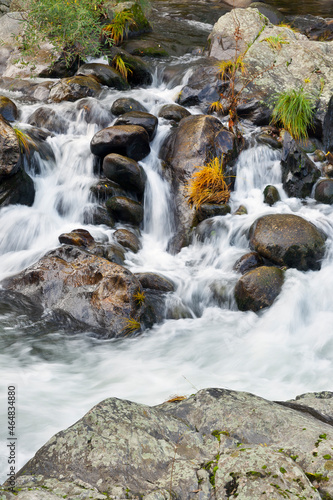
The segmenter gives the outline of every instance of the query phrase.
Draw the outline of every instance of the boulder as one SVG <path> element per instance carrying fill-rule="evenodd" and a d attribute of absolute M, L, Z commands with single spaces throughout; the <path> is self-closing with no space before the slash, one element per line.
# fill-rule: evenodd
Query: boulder
<path fill-rule="evenodd" d="M 241 91 L 240 98 L 254 98 L 268 103 L 275 94 L 293 88 L 298 89 L 307 81 L 306 88 L 307 92 L 318 97 L 318 120 L 322 123 L 324 112 L 333 93 L 332 65 L 333 47 L 331 42 L 322 42 L 310 41 L 307 37 L 284 26 L 275 26 L 255 8 L 235 9 L 219 18 L 209 37 L 209 55 L 221 61 L 233 60 L 241 54 L 245 54 L 243 61 L 246 70 L 244 74 L 238 74 L 236 80 L 236 91 Z M 269 43 L 269 39 L 281 38 L 283 42 L 278 51 Z"/>
<path fill-rule="evenodd" d="M 103 166 L 102 166 L 104 174 L 107 178 L 116 183 L 126 191 L 130 191 L 136 193 L 141 199 L 145 190 L 146 175 L 144 169 L 134 160 L 118 154 L 113 153 L 106 156 L 103 161 Z"/>
<path fill-rule="evenodd" d="M 176 214 L 177 228 L 177 233 L 170 245 L 170 249 L 173 253 L 179 251 L 181 247 L 187 244 L 189 236 L 189 231 L 192 226 L 195 213 L 194 209 L 190 208 L 187 201 L 187 184 L 192 174 L 214 157 L 221 157 L 225 152 L 225 158 L 234 156 L 233 141 L 223 143 L 221 139 L 222 135 L 226 132 L 229 141 L 229 136 L 230 132 L 225 130 L 220 121 L 215 117 L 208 115 L 196 115 L 186 117 L 180 121 L 179 127 L 173 130 L 161 147 L 160 156 L 164 163 L 164 173 L 171 183 Z M 231 144 L 231 149 L 227 150 L 224 144 Z"/>
<path fill-rule="evenodd" d="M 110 66 L 106 64 L 94 63 L 88 63 L 81 66 L 76 73 L 76 76 L 93 76 L 97 79 L 100 84 L 119 90 L 125 90 L 129 88 L 129 84 L 124 79 L 119 72 Z"/>
<path fill-rule="evenodd" d="M 15 496 L 18 500 L 31 499 L 52 500 L 57 498 L 86 496 L 96 500 L 115 498 L 169 499 L 173 496 L 181 500 L 198 497 L 202 500 L 208 500 L 214 497 L 224 500 L 238 497 L 247 500 L 285 498 L 294 499 L 318 500 L 333 496 L 332 463 L 331 456 L 333 444 L 331 425 L 312 414 L 304 406 L 302 411 L 246 393 L 219 388 L 202 389 L 188 398 L 175 398 L 154 407 L 110 397 L 95 406 L 75 424 L 53 436 L 17 474 Z M 6 500 L 14 498 L 4 487 L 1 492 Z M 333 415 L 328 404 L 325 411 Z"/>
<path fill-rule="evenodd" d="M 14 174 L 18 172 L 21 166 L 21 155 L 19 142 L 16 134 L 13 128 L 0 116 L 0 180 L 4 178 Z"/>
<path fill-rule="evenodd" d="M 137 253 L 141 247 L 141 244 L 139 239 L 138 236 L 131 231 L 127 229 L 117 229 L 113 234 L 113 238 L 121 245 L 125 248 L 133 252 L 133 253 Z M 138 277 L 139 281 L 141 280 Z"/>
<path fill-rule="evenodd" d="M 132 70 L 128 72 L 127 79 L 128 83 L 133 87 L 140 86 L 146 86 L 152 84 L 152 75 L 146 62 L 145 62 L 139 57 L 131 55 L 124 50 L 114 46 L 109 50 L 110 55 L 109 59 L 110 65 L 115 60 L 116 56 L 120 56 L 125 64 Z"/>
<path fill-rule="evenodd" d="M 17 275 L 5 280 L 2 284 L 5 289 L 21 294 L 39 303 L 45 308 L 49 309 L 57 320 L 64 323 L 64 325 L 73 323 L 90 330 L 104 338 L 123 337 L 130 333 L 131 322 L 135 320 L 133 332 L 139 330 L 145 313 L 145 305 L 136 303 L 135 294 L 142 289 L 140 283 L 130 271 L 105 259 L 91 254 L 80 248 L 69 245 L 65 245 L 48 253 L 39 261 Z"/>
<path fill-rule="evenodd" d="M 315 164 L 303 150 L 297 142 L 293 140 L 287 132 L 284 137 L 282 156 L 281 162 L 282 170 L 282 180 L 284 189 L 290 197 L 304 198 L 311 195 L 312 189 L 315 184 L 321 175 L 320 171 Z"/>
<path fill-rule="evenodd" d="M 261 217 L 253 223 L 250 229 L 250 247 L 262 256 L 272 262 L 281 266 L 286 266 L 295 268 L 303 271 L 320 269 L 325 250 L 325 237 L 313 224 L 298 216 L 293 214 L 274 214 Z"/>
<path fill-rule="evenodd" d="M 109 0 L 104 2 L 103 6 L 107 14 L 110 21 L 112 21 L 117 14 L 123 12 L 129 12 L 132 16 L 134 22 L 129 24 L 127 28 L 126 34 L 128 38 L 136 37 L 145 33 L 149 33 L 153 30 L 140 4 L 135 1 L 128 0 L 124 2 L 120 2 L 115 4 L 113 0 Z"/>
<path fill-rule="evenodd" d="M 235 297 L 238 308 L 242 311 L 248 311 L 250 310 L 256 312 L 264 308 L 271 306 L 281 290 L 284 279 L 284 274 L 282 270 L 276 267 L 261 266 L 248 272 L 241 277 L 237 283 L 235 289 Z"/>
<path fill-rule="evenodd" d="M 4 96 L 0 96 L 0 115 L 6 120 L 10 122 L 15 122 L 18 118 L 18 110 L 16 104 L 10 99 Z"/>
<path fill-rule="evenodd" d="M 129 40 L 122 44 L 122 46 L 126 51 L 132 55 L 142 57 L 161 58 L 170 56 L 165 48 L 157 41 L 151 40 L 144 40 L 140 39 L 138 40 Z"/>
<path fill-rule="evenodd" d="M 75 76 L 68 78 L 63 78 L 51 88 L 50 95 L 50 99 L 55 102 L 69 101 L 73 102 L 86 97 L 94 97 L 99 95 L 102 89 L 100 83 L 94 78 L 90 76 Z"/>
<path fill-rule="evenodd" d="M 27 121 L 27 123 L 35 127 L 44 128 L 52 132 L 63 134 L 67 131 L 68 127 L 68 123 L 66 119 L 62 116 L 58 114 L 55 110 L 51 108 L 46 106 L 41 107 L 36 109 L 30 116 Z"/>
<path fill-rule="evenodd" d="M 252 270 L 264 265 L 264 263 L 263 259 L 258 252 L 251 252 L 244 255 L 236 261 L 235 266 L 234 264 L 234 269 L 242 274 L 244 274 Z"/>
<path fill-rule="evenodd" d="M 158 114 L 159 117 L 175 122 L 179 123 L 181 119 L 191 115 L 191 113 L 185 108 L 176 104 L 167 104 L 163 106 L 162 107 Z"/>
<path fill-rule="evenodd" d="M 278 9 L 273 6 L 259 1 L 260 2 L 253 2 L 248 6 L 251 8 L 256 9 L 272 23 L 272 24 L 277 25 L 284 22 L 285 21 L 285 17 L 283 15 Z"/>
<path fill-rule="evenodd" d="M 265 188 L 263 193 L 264 197 L 264 202 L 270 206 L 272 206 L 277 202 L 281 200 L 279 193 L 276 187 L 271 185 L 267 185 Z"/>
<path fill-rule="evenodd" d="M 319 202 L 321 203 L 328 204 L 333 204 L 333 179 L 321 179 L 317 184 L 315 188 L 314 198 Z"/>
<path fill-rule="evenodd" d="M 118 184 L 108 179 L 103 178 L 95 184 L 91 186 L 90 190 L 94 195 L 99 202 L 104 202 L 109 198 L 113 196 L 124 196 L 126 193 Z"/>
<path fill-rule="evenodd" d="M 59 236 L 59 243 L 65 244 L 72 245 L 89 249 L 91 247 L 95 246 L 95 241 L 91 234 L 87 230 L 81 229 L 76 229 L 68 233 L 64 233 Z"/>
<path fill-rule="evenodd" d="M 155 136 L 156 132 L 158 123 L 158 119 L 153 115 L 145 112 L 139 111 L 132 111 L 123 114 L 117 119 L 114 125 L 134 125 L 143 127 L 147 132 L 149 136 L 150 142 Z"/>
<path fill-rule="evenodd" d="M 110 216 L 106 208 L 101 206 L 91 205 L 93 206 L 86 207 L 83 217 L 83 223 L 85 224 L 100 225 L 104 225 L 113 228 L 115 223 L 113 219 Z"/>
<path fill-rule="evenodd" d="M 147 109 L 138 101 L 133 98 L 127 97 L 123 98 L 120 98 L 115 100 L 111 106 L 111 110 L 112 114 L 118 116 L 126 113 L 132 111 L 136 111 L 147 112 Z"/>
<path fill-rule="evenodd" d="M 154 290 L 162 292 L 171 292 L 175 290 L 174 284 L 168 279 L 158 274 L 149 272 L 145 272 L 141 273 L 135 273 L 135 275 L 140 282 L 143 288 L 146 289 Z"/>
<path fill-rule="evenodd" d="M 103 158 L 109 154 L 114 153 L 128 157 L 134 160 L 139 161 L 146 157 L 150 153 L 149 138 L 147 131 L 143 127 L 131 125 L 118 125 L 105 128 L 96 133 L 93 137 L 90 144 L 91 152 L 97 156 Z"/>
<path fill-rule="evenodd" d="M 251 121 L 254 125 L 259 126 L 267 126 L 271 123 L 272 117 L 272 109 L 267 106 L 263 101 L 257 98 L 253 97 L 246 98 L 241 94 L 239 99 L 239 103 L 236 108 L 237 114 L 240 117 Z"/>
<path fill-rule="evenodd" d="M 34 183 L 30 176 L 21 168 L 19 171 L 12 175 L 0 179 L 0 207 L 2 207 L 13 204 L 20 204 L 29 206 L 33 205 L 35 197 L 35 192 Z"/>
<path fill-rule="evenodd" d="M 113 220 L 132 224 L 135 226 L 139 226 L 143 220 L 143 209 L 142 204 L 138 202 L 128 198 L 124 196 L 113 196 L 107 200 L 106 205 L 108 211 L 110 215 Z"/>
<path fill-rule="evenodd" d="M 212 204 L 206 203 L 201 205 L 197 208 L 196 208 L 193 222 L 193 226 L 195 226 L 201 222 L 207 219 L 217 216 L 223 216 L 229 214 L 231 211 L 230 205 L 226 204 Z"/>

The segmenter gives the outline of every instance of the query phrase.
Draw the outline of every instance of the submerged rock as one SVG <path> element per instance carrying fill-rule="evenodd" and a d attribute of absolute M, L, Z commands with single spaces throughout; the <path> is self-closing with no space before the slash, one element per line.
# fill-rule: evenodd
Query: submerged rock
<path fill-rule="evenodd" d="M 246 393 L 217 388 L 201 390 L 188 398 L 175 400 L 153 407 L 114 398 L 107 399 L 98 404 L 74 425 L 52 437 L 18 473 L 16 479 L 17 498 L 24 500 L 29 493 L 42 500 L 54 500 L 60 496 L 81 496 L 83 485 L 85 494 L 93 499 L 122 498 L 169 499 L 171 488 L 173 497 L 183 500 L 189 499 L 189 491 L 203 500 L 208 500 L 215 496 L 222 500 L 235 497 L 247 500 L 284 497 L 296 500 L 300 498 L 319 500 L 333 495 L 333 481 L 331 473 L 332 426 L 318 414 L 311 414 L 306 406 L 296 409 Z M 10 493 L 2 490 L 3 499 L 10 500 Z M 333 416 L 328 400 L 325 412 Z"/>
<path fill-rule="evenodd" d="M 258 252 L 251 252 L 244 255 L 236 261 L 235 266 L 234 264 L 234 269 L 242 274 L 244 274 L 254 269 L 264 265 L 264 263 L 263 259 Z"/>
<path fill-rule="evenodd" d="M 55 110 L 51 108 L 46 106 L 41 107 L 36 109 L 29 117 L 27 123 L 35 127 L 44 128 L 52 132 L 63 134 L 67 131 L 68 124 L 64 117 L 58 114 Z"/>
<path fill-rule="evenodd" d="M 127 97 L 126 98 L 122 98 L 116 99 L 113 103 L 111 107 L 111 113 L 117 116 L 124 114 L 128 112 L 135 111 L 147 112 L 147 109 L 138 101 L 133 98 Z"/>
<path fill-rule="evenodd" d="M 320 203 L 331 204 L 333 203 L 333 179 L 323 179 L 318 182 L 318 183 L 315 188 L 314 198 Z"/>
<path fill-rule="evenodd" d="M 284 279 L 284 274 L 282 270 L 276 267 L 259 266 L 260 267 L 250 271 L 243 275 L 236 284 L 235 291 L 235 297 L 238 307 L 242 311 L 246 311 L 250 310 L 256 312 L 264 308 L 271 306 L 281 290 Z"/>
<path fill-rule="evenodd" d="M 1 283 L 6 290 L 14 291 L 35 301 L 51 311 L 52 316 L 61 324 L 74 323 L 79 327 L 91 330 L 104 338 L 122 337 L 139 330 L 144 326 L 145 320 L 146 304 L 138 304 L 135 299 L 135 294 L 142 289 L 140 283 L 130 271 L 105 259 L 91 254 L 80 248 L 69 245 L 65 245 L 48 253 L 40 260 L 17 275 L 7 279 Z"/>
<path fill-rule="evenodd" d="M 263 193 L 264 197 L 264 202 L 268 204 L 270 206 L 272 206 L 277 202 L 281 200 L 279 193 L 276 187 L 271 185 L 267 185 L 265 188 Z"/>
<path fill-rule="evenodd" d="M 313 224 L 298 216 L 291 214 L 274 214 L 264 216 L 256 220 L 250 229 L 250 246 L 262 256 L 278 265 L 292 267 L 304 271 L 311 269 L 316 270 L 320 269 L 325 250 L 325 237 Z"/>

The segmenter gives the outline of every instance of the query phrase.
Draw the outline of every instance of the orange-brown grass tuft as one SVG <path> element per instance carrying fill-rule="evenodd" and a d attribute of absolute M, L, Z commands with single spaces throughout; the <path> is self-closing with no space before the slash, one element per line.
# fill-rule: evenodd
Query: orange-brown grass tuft
<path fill-rule="evenodd" d="M 188 189 L 188 203 L 198 209 L 203 203 L 214 203 L 219 204 L 228 203 L 230 196 L 230 192 L 229 187 L 226 182 L 224 173 L 222 160 L 216 157 L 209 162 L 209 163 L 193 174 L 189 182 Z"/>

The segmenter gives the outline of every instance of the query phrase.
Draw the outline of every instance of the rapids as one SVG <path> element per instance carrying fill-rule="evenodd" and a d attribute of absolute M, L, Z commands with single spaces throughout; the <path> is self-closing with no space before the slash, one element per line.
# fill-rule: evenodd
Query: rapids
<path fill-rule="evenodd" d="M 54 433 L 72 424 L 94 405 L 103 399 L 112 396 L 152 405 L 160 403 L 174 395 L 188 395 L 202 388 L 215 386 L 246 391 L 274 400 L 286 399 L 308 391 L 329 390 L 333 374 L 333 300 L 333 207 L 315 203 L 312 198 L 304 201 L 287 197 L 282 188 L 279 154 L 266 146 L 254 144 L 240 155 L 237 165 L 237 180 L 231 198 L 232 213 L 242 204 L 246 205 L 249 215 L 217 217 L 215 237 L 203 243 L 195 240 L 175 257 L 166 252 L 167 243 L 174 230 L 169 187 L 162 177 L 158 154 L 160 146 L 170 129 L 169 124 L 160 119 L 158 132 L 152 144 L 151 154 L 140 163 L 149 177 L 145 197 L 145 216 L 142 237 L 143 248 L 138 254 L 126 253 L 126 264 L 132 272 L 151 271 L 160 273 L 174 281 L 177 290 L 168 297 L 169 305 L 180 310 L 180 320 L 168 319 L 137 337 L 114 340 L 96 340 L 88 330 L 85 334 L 69 334 L 49 322 L 48 315 L 38 318 L 3 304 L 0 311 L 0 480 L 5 480 L 7 469 L 7 418 L 6 395 L 9 384 L 17 387 L 18 470 Z M 75 103 L 63 103 L 51 106 L 70 121 L 68 133 L 47 139 L 55 155 L 55 162 L 39 161 L 40 173 L 30 172 L 36 187 L 36 198 L 33 207 L 10 206 L 0 210 L 0 279 L 20 271 L 59 244 L 58 235 L 78 227 L 85 228 L 99 241 L 109 241 L 114 230 L 105 227 L 83 224 L 84 213 L 93 203 L 89 189 L 96 179 L 89 144 L 98 126 L 87 124 L 80 114 L 74 113 Z M 232 268 L 236 260 L 249 250 L 247 232 L 256 217 L 270 213 L 296 213 L 311 221 L 328 235 L 325 257 L 320 272 L 288 270 L 282 292 L 272 307 L 258 314 L 238 311 L 233 296 L 233 289 L 239 276 Z M 173 87 L 161 82 L 158 71 L 150 88 L 133 90 L 122 94 L 136 98 L 155 116 L 161 106 L 174 101 L 182 86 Z M 282 200 L 272 208 L 264 204 L 262 191 L 268 183 L 277 186 Z M 100 101 L 101 106 L 107 110 L 120 93 L 109 89 Z M 39 104 L 21 104 L 21 125 Z M 174 58 L 174 64 L 189 63 L 189 56 Z M 213 291 L 217 283 L 221 292 L 218 304 Z M 19 94 L 7 93 L 15 100 Z M 193 114 L 201 112 L 197 109 L 190 108 Z M 210 24 L 197 29 L 210 29 Z"/>

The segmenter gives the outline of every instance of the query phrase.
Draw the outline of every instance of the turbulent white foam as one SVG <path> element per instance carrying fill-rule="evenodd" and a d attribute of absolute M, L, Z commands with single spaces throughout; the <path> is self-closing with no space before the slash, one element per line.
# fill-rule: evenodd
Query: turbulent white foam
<path fill-rule="evenodd" d="M 333 211 L 332 207 L 287 198 L 282 188 L 278 153 L 263 145 L 243 151 L 239 159 L 235 190 L 230 199 L 233 211 L 241 204 L 247 207 L 248 215 L 219 217 L 215 219 L 215 236 L 204 243 L 197 241 L 174 256 L 166 252 L 167 242 L 174 228 L 170 204 L 172 198 L 168 185 L 163 179 L 157 152 L 169 129 L 165 121 L 161 119 L 158 133 L 152 144 L 152 153 L 140 163 L 147 173 L 148 183 L 145 198 L 145 218 L 142 239 L 143 247 L 138 254 L 127 253 L 127 264 L 132 271 L 150 271 L 162 273 L 176 284 L 176 291 L 167 299 L 181 319 L 169 319 L 137 338 L 112 341 L 95 340 L 88 334 L 69 335 L 47 324 L 47 317 L 37 320 L 5 309 L 0 311 L 0 392 L 3 403 L 0 407 L 1 480 L 5 478 L 7 463 L 3 444 L 6 437 L 6 408 L 4 403 L 8 384 L 16 384 L 18 391 L 18 410 L 19 462 L 20 466 L 55 432 L 73 423 L 94 404 L 106 397 L 114 396 L 156 405 L 174 394 L 190 394 L 203 387 L 216 386 L 248 391 L 273 399 L 285 399 L 307 391 L 330 389 L 330 383 L 333 377 L 333 341 L 331 337 L 333 282 Z M 33 207 L 9 206 L 0 211 L 0 274 L 2 278 L 26 267 L 58 244 L 58 235 L 78 227 L 85 227 L 98 239 L 109 239 L 112 232 L 104 227 L 82 225 L 84 208 L 91 203 L 89 188 L 95 179 L 89 144 L 95 128 L 88 125 L 73 112 L 76 104 L 67 103 L 55 106 L 59 113 L 74 118 L 68 135 L 59 134 L 48 140 L 56 156 L 56 165 L 42 165 L 42 173 L 33 177 L 36 187 L 36 199 Z M 233 296 L 234 286 L 239 276 L 233 269 L 235 261 L 248 250 L 248 228 L 257 217 L 269 213 L 297 213 L 324 230 L 328 236 L 326 256 L 320 272 L 303 272 L 288 269 L 282 292 L 272 307 L 258 314 L 238 311 Z M 142 102 L 150 112 L 157 114 L 163 104 L 172 103 L 178 89 L 169 89 L 164 85 L 125 93 Z M 267 184 L 276 184 L 282 200 L 272 207 L 264 205 L 262 191 Z M 111 90 L 101 103 L 106 111 L 120 94 Z M 26 106 L 23 111 L 24 122 L 35 108 Z"/>

